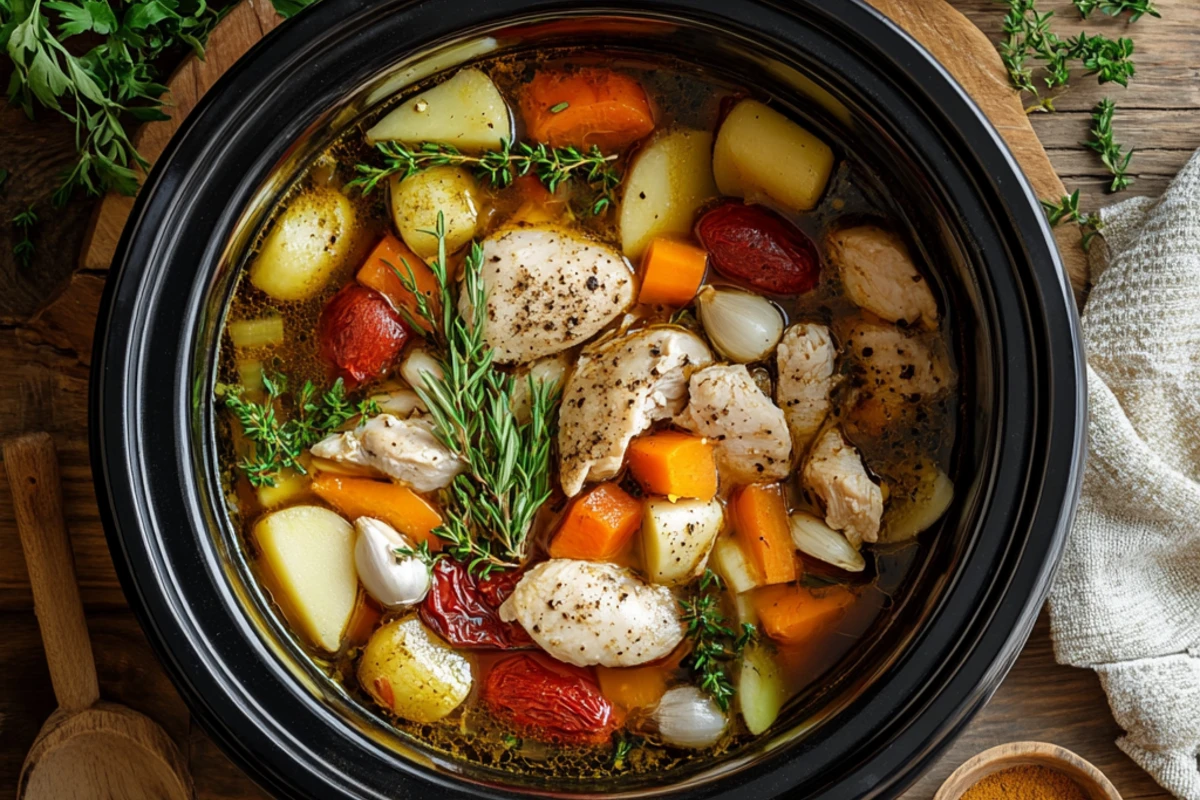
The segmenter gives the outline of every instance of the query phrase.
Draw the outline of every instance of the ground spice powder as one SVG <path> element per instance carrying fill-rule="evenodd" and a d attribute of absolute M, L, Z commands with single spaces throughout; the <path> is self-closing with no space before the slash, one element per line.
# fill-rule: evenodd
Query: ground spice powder
<path fill-rule="evenodd" d="M 983 778 L 964 793 L 960 800 L 1088 800 L 1087 795 L 1075 781 L 1059 771 L 1041 765 L 1023 765 L 1003 770 Z"/>

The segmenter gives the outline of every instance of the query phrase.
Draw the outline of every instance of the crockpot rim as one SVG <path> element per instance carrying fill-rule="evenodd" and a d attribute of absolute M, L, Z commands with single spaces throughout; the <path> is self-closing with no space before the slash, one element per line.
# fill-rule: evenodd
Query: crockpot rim
<path fill-rule="evenodd" d="M 141 369 L 141 362 L 110 377 L 108 370 L 113 363 L 124 363 L 125 354 L 108 336 L 121 295 L 117 292 L 119 285 L 139 299 L 144 314 L 146 285 L 143 279 L 131 287 L 126 281 L 129 270 L 144 270 L 144 263 L 130 262 L 131 251 L 152 256 L 163 243 L 138 241 L 135 232 L 148 237 L 145 226 L 173 214 L 175 202 L 154 208 L 151 199 L 171 199 L 179 188 L 170 182 L 181 177 L 169 168 L 184 137 L 177 135 L 150 176 L 122 237 L 112 275 L 107 283 L 97 328 L 91 395 L 91 427 L 93 468 L 100 481 L 97 487 L 103 520 L 122 584 L 149 638 L 192 708 L 204 708 L 197 716 L 206 729 L 213 733 L 227 751 L 233 750 L 239 763 L 264 784 L 276 790 L 294 791 L 294 777 L 282 775 L 278 763 L 267 767 L 261 759 L 266 755 L 246 745 L 246 736 L 232 735 L 225 725 L 212 718 L 212 710 L 202 692 L 198 692 L 188 677 L 197 666 L 184 664 L 179 652 L 167 644 L 168 633 L 162 630 L 164 605 L 170 605 L 170 599 L 145 595 L 146 562 L 136 565 L 137 554 L 130 551 L 130 546 L 152 546 L 144 534 L 125 536 L 117 522 L 118 514 L 130 520 L 129 498 L 118 498 L 121 488 L 120 473 L 146 469 L 143 463 L 130 463 L 127 452 L 118 456 L 108 448 L 113 436 L 127 420 L 122 419 L 116 430 L 107 431 L 113 421 L 104 414 L 127 389 L 125 382 L 130 369 Z M 1022 223 L 1012 222 L 1024 235 L 1023 244 L 1033 251 L 1042 250 L 1041 257 L 1032 251 L 1025 256 L 1033 265 L 1042 264 L 1042 270 L 1034 269 L 1039 296 L 1025 299 L 1039 302 L 1044 316 L 1057 314 L 1061 329 L 1064 321 L 1071 334 L 1068 342 L 1052 341 L 1047 345 L 1057 356 L 1051 360 L 1061 366 L 1064 360 L 1073 367 L 1069 379 L 1062 370 L 1049 376 L 1053 381 L 1052 392 L 1060 395 L 1052 409 L 1063 413 L 1063 407 L 1071 406 L 1071 446 L 1059 449 L 1071 453 L 1068 467 L 1058 476 L 1051 475 L 1064 489 L 1065 502 L 1056 509 L 1038 509 L 1053 518 L 1053 535 L 1048 538 L 1040 565 L 1035 574 L 1025 576 L 1031 593 L 1022 599 L 1006 595 L 1006 601 L 1018 607 L 1009 611 L 1014 617 L 1013 628 L 1001 632 L 991 631 L 996 656 L 991 671 L 1005 672 L 1015 658 L 1032 625 L 1053 568 L 1061 551 L 1078 492 L 1083 444 L 1081 418 L 1084 406 L 1081 351 L 1072 294 L 1062 274 L 1049 232 L 1033 194 L 1015 166 L 1014 161 L 982 114 L 956 84 L 951 82 L 943 69 L 934 62 L 904 34 L 875 12 L 856 1 L 835 15 L 853 18 L 867 30 L 872 30 L 902 55 L 913 56 L 915 52 L 925 58 L 919 66 L 932 67 L 945 84 L 936 87 L 943 95 L 942 102 L 956 104 L 956 112 L 966 115 L 956 121 L 965 127 L 981 129 L 994 149 L 987 152 L 994 160 L 998 155 L 1007 170 L 1016 176 L 1015 184 L 1025 206 L 1014 209 L 1014 216 L 1023 216 Z M 916 767 L 929 761 L 937 751 L 928 744 L 933 739 L 939 748 L 948 743 L 947 730 L 957 730 L 986 699 L 988 692 L 958 699 L 937 725 L 924 733 L 904 770 L 887 774 L 887 781 L 872 787 L 860 785 L 863 794 L 894 790 L 916 777 Z M 335 2 L 326 0 L 326 4 L 304 14 L 286 31 L 278 31 L 272 34 L 230 72 L 193 113 L 192 119 L 199 119 L 224 89 L 234 86 L 253 60 L 263 58 L 270 53 L 288 55 L 282 50 L 284 33 L 291 42 L 297 42 L 305 29 L 312 30 L 333 21 Z M 691 2 L 655 1 L 637 5 L 673 11 L 713 4 L 698 0 Z M 371 4 L 359 1 L 339 4 L 358 8 L 357 14 L 368 11 Z M 172 614 L 187 618 L 192 609 L 170 608 Z M 591 10 L 598 12 L 622 5 L 618 3 L 604 3 Z M 783 4 L 764 2 L 752 4 L 767 9 L 777 9 Z M 136 515 L 154 514 L 149 506 L 135 508 Z M 1013 200 L 1011 186 L 1007 192 L 996 191 L 1007 200 Z M 852 783 L 844 780 L 837 788 L 845 791 Z M 1054 270 L 1054 280 L 1047 280 L 1047 268 Z M 857 769 L 860 780 L 871 771 Z M 510 7 L 519 4 L 514 1 L 495 4 Z M 151 615 L 149 606 L 157 605 L 158 615 Z M 193 131 L 196 124 L 190 120 L 184 127 Z M 525 5 L 547 7 L 554 3 L 535 3 Z M 944 115 L 950 113 L 940 103 L 938 111 Z M 137 507 L 144 498 L 135 497 L 132 502 Z M 134 571 L 140 569 L 141 580 L 135 578 Z M 806 0 L 801 5 L 812 5 L 816 0 Z M 1061 469 L 1063 459 L 1060 455 L 1056 462 Z M 131 482 L 136 482 L 137 474 L 130 474 Z M 172 383 L 172 390 L 182 388 Z M 178 618 L 172 617 L 171 622 L 178 623 Z M 933 700 L 944 699 L 944 693 Z M 929 714 L 928 706 L 922 713 Z"/>

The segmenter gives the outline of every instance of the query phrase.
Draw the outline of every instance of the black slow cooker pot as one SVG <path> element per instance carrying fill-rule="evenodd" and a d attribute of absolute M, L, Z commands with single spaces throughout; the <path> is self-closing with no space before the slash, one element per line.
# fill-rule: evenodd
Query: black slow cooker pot
<path fill-rule="evenodd" d="M 1085 403 L 1076 310 L 1039 204 L 995 130 L 941 67 L 903 32 L 856 0 L 569 0 L 324 0 L 268 36 L 226 74 L 187 120 L 143 186 L 113 265 L 97 331 L 91 403 L 92 455 L 109 542 L 128 600 L 195 717 L 242 768 L 279 796 L 310 798 L 478 797 L 525 793 L 557 796 L 816 797 L 892 796 L 909 784 L 987 700 L 1020 652 L 1044 597 L 1075 508 L 1083 457 Z M 824 687 L 818 704 L 796 710 L 768 735 L 712 764 L 676 775 L 643 775 L 609 781 L 534 781 L 454 760 L 401 737 L 321 673 L 282 627 L 248 571 L 223 505 L 214 440 L 214 365 L 222 316 L 245 252 L 273 201 L 331 137 L 407 85 L 480 56 L 509 49 L 572 44 L 672 55 L 792 104 L 852 146 L 887 180 L 951 299 L 948 318 L 956 331 L 965 398 L 955 461 L 956 502 L 937 529 L 924 534 L 933 544 L 903 603 Z"/>

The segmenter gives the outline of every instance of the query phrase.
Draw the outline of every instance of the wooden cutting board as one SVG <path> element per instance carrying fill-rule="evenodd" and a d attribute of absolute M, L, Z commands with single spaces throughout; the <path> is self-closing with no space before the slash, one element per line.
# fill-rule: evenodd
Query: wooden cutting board
<path fill-rule="evenodd" d="M 1066 193 L 1062 182 L 1057 176 L 1022 107 L 1018 94 L 1009 87 L 1006 73 L 993 44 L 974 24 L 943 0 L 868 0 L 875 8 L 889 16 L 932 53 L 970 93 L 1007 142 L 1040 198 L 1058 198 Z M 137 149 L 151 161 L 156 160 L 177 128 L 207 90 L 226 69 L 281 21 L 266 0 L 248 0 L 237 5 L 213 31 L 205 61 L 189 58 L 168 82 L 173 110 L 171 120 L 142 126 L 133 138 Z M 119 237 L 132 207 L 132 199 L 110 194 L 98 203 L 81 257 L 82 268 L 101 271 L 111 264 Z M 1087 283 L 1087 262 L 1076 226 L 1066 225 L 1055 231 L 1064 266 L 1079 297 Z"/>

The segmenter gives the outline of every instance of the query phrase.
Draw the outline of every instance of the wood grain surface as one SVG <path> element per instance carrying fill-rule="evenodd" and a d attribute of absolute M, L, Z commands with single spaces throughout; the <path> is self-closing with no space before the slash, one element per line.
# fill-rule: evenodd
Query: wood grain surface
<path fill-rule="evenodd" d="M 262 797 L 197 728 L 154 659 L 122 596 L 101 530 L 87 458 L 86 393 L 92 328 L 107 265 L 101 254 L 83 262 L 85 229 L 99 204 L 80 197 L 34 232 L 39 257 L 30 271 L 12 263 L 10 226 L 0 224 L 0 371 L 7 378 L 0 392 L 0 438 L 33 429 L 50 430 L 59 448 L 65 511 L 103 695 L 143 712 L 164 725 L 190 761 L 198 798 Z M 1099 98 L 1112 95 L 1118 102 L 1117 138 L 1139 148 L 1131 168 L 1137 182 L 1119 197 L 1159 194 L 1200 143 L 1200 4 L 1190 0 L 1158 0 L 1164 19 L 1145 18 L 1131 28 L 1116 19 L 1087 22 L 1087 30 L 1135 37 L 1138 73 L 1128 90 L 1083 79 L 1058 102 L 1059 114 L 1034 114 L 1030 120 L 1066 189 L 1082 188 L 1083 206 L 1089 210 L 1114 201 L 1103 193 L 1105 171 L 1093 154 L 1078 147 L 1089 127 L 1088 112 Z M 988 706 L 910 794 L 915 798 L 928 799 L 956 766 L 985 748 L 1012 740 L 1039 739 L 1067 746 L 1103 769 L 1126 798 L 1166 797 L 1157 786 L 1112 744 L 1119 733 L 1094 674 L 1055 665 L 1044 617 L 1009 677 Z M 14 785 L 24 754 L 54 703 L 18 540 L 5 471 L 0 464 L 0 604 L 0 628 L 6 635 L 0 650 L 0 794 Z M 30 202 L 43 202 L 53 184 L 45 178 L 69 161 L 71 138 L 52 119 L 31 127 L 11 108 L 0 110 L 0 165 L 14 172 L 5 193 L 0 194 L 0 221 Z M 195 90 L 276 22 L 265 0 L 247 0 L 259 4 L 230 15 L 222 24 L 241 28 L 240 45 L 216 37 L 206 65 L 184 67 Z M 952 4 L 994 41 L 999 38 L 1002 9 L 991 0 L 951 0 Z M 1059 12 L 1056 29 L 1066 33 L 1082 29 L 1068 0 L 1042 0 L 1041 7 Z M 886 0 L 917 19 L 933 0 Z M 140 140 L 149 151 L 166 123 L 147 125 Z M 176 115 L 191 107 L 197 95 L 176 89 Z M 949 52 L 959 48 L 958 36 L 977 36 L 957 30 L 942 37 Z M 93 239 L 87 253 L 103 254 Z"/>

